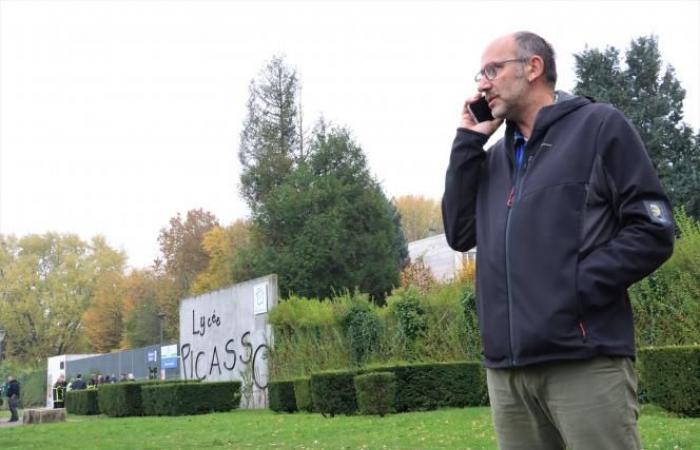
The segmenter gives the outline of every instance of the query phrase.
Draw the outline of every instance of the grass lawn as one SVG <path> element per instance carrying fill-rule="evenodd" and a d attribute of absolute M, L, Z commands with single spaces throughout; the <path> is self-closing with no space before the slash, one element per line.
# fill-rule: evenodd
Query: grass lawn
<path fill-rule="evenodd" d="M 434 449 L 441 448 L 464 449 L 495 449 L 496 445 L 488 408 L 467 408 L 398 414 L 382 418 L 362 416 L 325 418 L 318 414 L 278 414 L 265 410 L 260 411 L 244 410 L 195 416 L 126 418 L 118 419 L 104 417 L 70 416 L 67 423 L 22 426 L 14 428 L 0 428 L 0 449 L 19 448 L 98 448 L 102 449 L 119 448 L 199 448 L 324 449 Z M 639 424 L 646 449 L 700 449 L 700 419 L 677 418 L 653 406 L 644 406 Z M 1 411 L 0 417 L 3 421 L 9 418 L 8 411 Z"/>

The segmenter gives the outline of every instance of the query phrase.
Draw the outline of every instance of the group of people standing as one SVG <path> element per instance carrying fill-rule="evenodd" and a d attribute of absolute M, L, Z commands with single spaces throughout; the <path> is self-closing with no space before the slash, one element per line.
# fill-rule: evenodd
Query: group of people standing
<path fill-rule="evenodd" d="M 127 381 L 135 381 L 135 376 L 131 373 L 128 374 L 124 373 L 118 378 L 115 374 L 109 375 L 93 375 L 87 382 L 82 378 L 82 374 L 78 374 L 69 384 L 65 379 L 64 375 L 60 375 L 53 387 L 53 392 L 54 408 L 63 408 L 65 405 L 65 393 L 72 390 L 97 389 L 99 385 Z"/>

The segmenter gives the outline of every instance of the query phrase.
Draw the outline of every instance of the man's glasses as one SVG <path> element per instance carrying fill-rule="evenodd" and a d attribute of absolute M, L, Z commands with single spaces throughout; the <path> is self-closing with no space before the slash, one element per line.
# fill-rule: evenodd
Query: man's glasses
<path fill-rule="evenodd" d="M 503 68 L 506 63 L 513 62 L 524 62 L 528 60 L 528 58 L 517 58 L 515 59 L 510 59 L 502 61 L 488 63 L 475 75 L 474 79 L 477 83 L 481 81 L 484 76 L 487 80 L 492 81 L 497 77 L 499 70 Z"/>

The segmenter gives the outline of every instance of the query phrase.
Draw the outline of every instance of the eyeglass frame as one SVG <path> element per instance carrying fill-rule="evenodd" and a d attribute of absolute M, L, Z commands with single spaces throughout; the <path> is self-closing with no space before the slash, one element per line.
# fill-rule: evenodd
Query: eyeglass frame
<path fill-rule="evenodd" d="M 478 83 L 485 77 L 488 81 L 492 81 L 497 78 L 499 70 L 503 68 L 506 63 L 513 62 L 521 62 L 523 63 L 529 60 L 530 57 L 521 57 L 517 58 L 494 62 L 490 62 L 484 66 L 481 70 L 476 73 L 474 77 L 474 81 Z M 494 70 L 496 71 L 492 77 L 487 74 L 486 69 L 494 66 Z"/>

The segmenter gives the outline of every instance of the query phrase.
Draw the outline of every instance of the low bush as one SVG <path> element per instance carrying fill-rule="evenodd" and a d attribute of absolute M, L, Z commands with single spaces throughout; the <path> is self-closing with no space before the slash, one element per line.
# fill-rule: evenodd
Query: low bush
<path fill-rule="evenodd" d="M 310 378 L 299 378 L 294 380 L 293 381 L 295 402 L 298 410 L 303 411 L 311 412 L 313 410 L 313 406 L 311 394 L 310 382 Z"/>
<path fill-rule="evenodd" d="M 225 382 L 210 382 L 206 383 L 194 382 L 168 383 L 151 383 L 142 385 L 141 393 L 143 401 L 143 414 L 148 415 L 170 415 L 170 416 L 205 413 L 217 411 L 229 411 L 238 407 L 241 399 L 241 381 L 227 381 Z"/>
<path fill-rule="evenodd" d="M 65 408 L 68 413 L 79 415 L 93 415 L 100 414 L 100 411 L 98 403 L 98 390 L 94 389 L 84 390 L 66 391 L 65 404 Z"/>
<path fill-rule="evenodd" d="M 396 378 L 396 398 L 395 407 L 397 412 L 428 410 L 445 407 L 486 406 L 488 402 L 485 372 L 480 363 L 474 362 L 454 362 L 450 363 L 426 363 L 368 367 L 358 371 L 330 371 L 312 374 L 311 379 L 311 387 L 314 410 L 332 415 L 339 412 L 350 414 L 357 410 L 357 400 L 355 395 L 353 379 L 355 375 L 376 372 L 392 372 Z"/>
<path fill-rule="evenodd" d="M 139 416 L 143 414 L 141 391 L 142 386 L 149 383 L 127 382 L 111 384 L 104 384 L 99 389 L 98 401 L 99 409 L 102 413 L 112 417 Z"/>
<path fill-rule="evenodd" d="M 479 362 L 454 362 L 452 363 L 427 363 L 381 367 L 372 370 L 390 371 L 395 374 L 397 382 L 397 395 L 396 408 L 398 412 L 436 409 L 440 407 L 453 407 L 482 406 L 488 404 L 485 371 Z"/>
<path fill-rule="evenodd" d="M 360 375 L 354 377 L 354 382 L 357 399 L 357 403 L 358 409 L 361 414 L 377 414 L 383 417 L 386 414 L 395 411 L 396 392 L 396 376 L 390 372 L 372 372 Z"/>
<path fill-rule="evenodd" d="M 294 383 L 291 381 L 272 381 L 268 383 L 269 406 L 270 409 L 277 412 L 293 412 L 297 411 L 297 407 L 294 390 Z"/>
<path fill-rule="evenodd" d="M 329 415 L 332 417 L 336 414 L 354 414 L 357 410 L 357 405 L 353 378 L 358 373 L 354 371 L 327 371 L 311 374 L 311 393 L 313 406 L 314 410 L 320 412 L 323 416 Z"/>
<path fill-rule="evenodd" d="M 639 350 L 639 368 L 641 380 L 644 387 L 647 400 L 669 411 L 689 416 L 700 417 L 700 345 L 690 346 L 647 348 Z"/>

